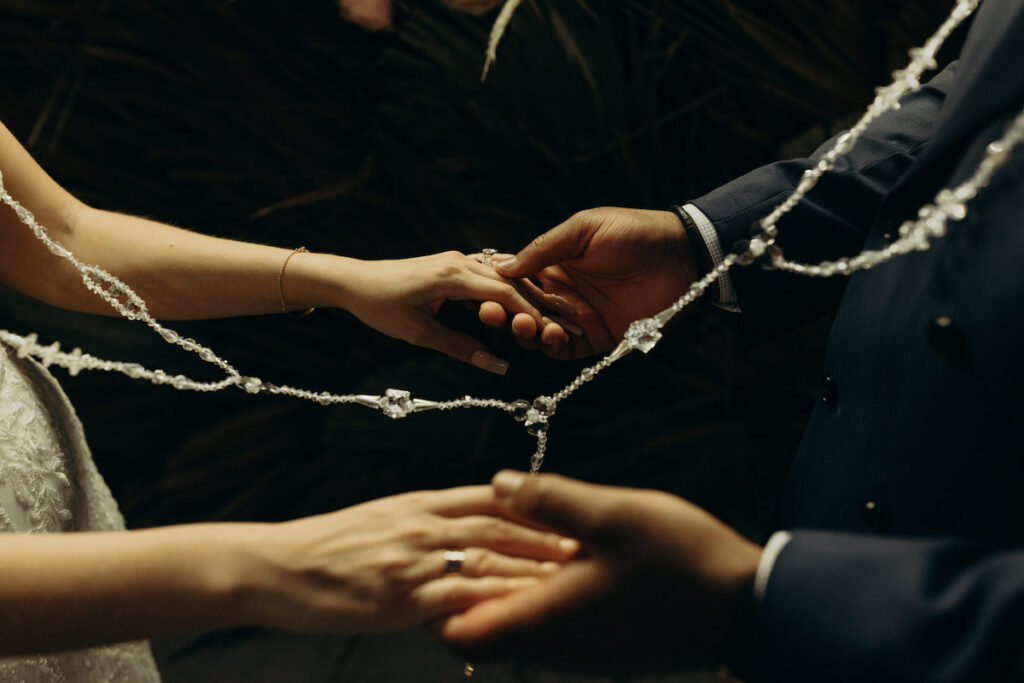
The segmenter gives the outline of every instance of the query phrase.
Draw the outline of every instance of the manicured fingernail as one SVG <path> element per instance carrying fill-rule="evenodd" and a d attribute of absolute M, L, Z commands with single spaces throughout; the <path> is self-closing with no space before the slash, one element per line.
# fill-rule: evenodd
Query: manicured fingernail
<path fill-rule="evenodd" d="M 548 317 L 550 320 L 561 327 L 567 332 L 579 336 L 583 336 L 583 329 L 576 325 L 560 317 L 552 315 Z"/>
<path fill-rule="evenodd" d="M 495 475 L 492 479 L 492 485 L 496 498 L 500 501 L 505 501 L 511 498 L 515 494 L 525 481 L 528 476 L 524 473 L 513 470 L 502 470 Z"/>
<path fill-rule="evenodd" d="M 505 375 L 509 367 L 509 363 L 485 351 L 477 351 L 471 357 L 471 363 L 478 368 L 500 375 Z"/>
<path fill-rule="evenodd" d="M 574 555 L 580 548 L 580 544 L 578 540 L 569 538 L 565 538 L 560 541 L 559 544 L 560 549 L 568 556 Z"/>
<path fill-rule="evenodd" d="M 545 561 L 540 564 L 539 568 L 542 573 L 550 574 L 557 572 L 561 568 L 561 564 L 553 561 Z"/>
<path fill-rule="evenodd" d="M 547 297 L 547 301 L 556 307 L 560 311 L 569 315 L 577 315 L 578 311 L 572 303 L 558 295 L 550 294 Z"/>
<path fill-rule="evenodd" d="M 517 257 L 513 256 L 506 259 L 496 262 L 496 267 L 503 270 L 507 270 L 513 268 L 517 262 Z"/>

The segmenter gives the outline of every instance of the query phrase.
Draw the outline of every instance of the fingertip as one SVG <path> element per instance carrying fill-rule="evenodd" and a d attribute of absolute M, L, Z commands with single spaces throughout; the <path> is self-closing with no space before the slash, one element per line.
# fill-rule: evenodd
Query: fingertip
<path fill-rule="evenodd" d="M 545 561 L 541 562 L 538 568 L 541 574 L 551 574 L 555 573 L 560 570 L 562 566 L 560 563 L 553 561 Z"/>
<path fill-rule="evenodd" d="M 575 555 L 579 550 L 581 546 L 580 542 L 573 538 L 562 538 L 559 542 L 559 548 L 564 554 L 564 558 L 569 558 Z"/>
<path fill-rule="evenodd" d="M 500 503 L 506 503 L 511 500 L 525 482 L 528 475 L 520 471 L 505 469 L 495 474 L 491 481 L 495 497 Z"/>
<path fill-rule="evenodd" d="M 495 269 L 500 273 L 507 276 L 512 274 L 519 262 L 517 254 L 496 262 L 495 265 Z"/>
<path fill-rule="evenodd" d="M 549 319 L 545 319 L 545 325 L 541 331 L 540 338 L 542 343 L 557 350 L 570 341 L 569 334 L 559 325 Z"/>
<path fill-rule="evenodd" d="M 538 326 L 533 316 L 525 313 L 519 313 L 512 318 L 511 329 L 515 336 L 525 339 L 533 339 L 537 336 Z"/>
<path fill-rule="evenodd" d="M 478 317 L 483 324 L 492 327 L 503 327 L 507 320 L 507 315 L 503 306 L 496 302 L 491 301 L 487 301 L 480 304 L 478 311 Z"/>

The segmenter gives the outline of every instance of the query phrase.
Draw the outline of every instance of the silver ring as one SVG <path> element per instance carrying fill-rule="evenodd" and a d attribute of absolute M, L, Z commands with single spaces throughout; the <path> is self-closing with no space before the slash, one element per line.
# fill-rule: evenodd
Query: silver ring
<path fill-rule="evenodd" d="M 466 557 L 466 552 L 459 550 L 450 550 L 444 552 L 445 568 L 445 573 L 461 573 L 462 567 Z"/>
<path fill-rule="evenodd" d="M 482 256 L 477 259 L 481 263 L 485 265 L 493 267 L 494 265 L 493 258 L 498 252 L 498 250 L 493 248 L 486 248 L 481 250 Z"/>

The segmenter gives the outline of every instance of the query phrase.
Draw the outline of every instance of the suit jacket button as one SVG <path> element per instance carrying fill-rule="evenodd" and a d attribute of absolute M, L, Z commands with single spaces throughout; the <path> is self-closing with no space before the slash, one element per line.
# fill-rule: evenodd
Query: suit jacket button
<path fill-rule="evenodd" d="M 826 376 L 821 387 L 819 394 L 820 399 L 826 407 L 833 411 L 837 410 L 838 404 L 838 390 L 836 382 L 831 376 Z"/>
<path fill-rule="evenodd" d="M 939 316 L 930 321 L 927 328 L 927 336 L 929 347 L 936 353 L 946 358 L 949 362 L 954 363 L 962 360 L 966 351 L 966 342 L 962 332 L 948 316 Z"/>
<path fill-rule="evenodd" d="M 881 508 L 876 501 L 870 500 L 864 503 L 861 511 L 864 523 L 868 530 L 873 533 L 884 533 L 886 529 L 886 521 Z"/>

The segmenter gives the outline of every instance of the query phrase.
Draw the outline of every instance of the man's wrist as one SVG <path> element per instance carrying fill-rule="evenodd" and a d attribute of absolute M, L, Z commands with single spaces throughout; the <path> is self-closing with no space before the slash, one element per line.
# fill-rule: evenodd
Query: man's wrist
<path fill-rule="evenodd" d="M 682 205 L 675 205 L 671 208 L 681 222 L 685 232 L 696 267 L 696 279 L 702 278 L 713 269 L 715 265 L 707 244 L 692 217 Z M 715 281 L 708 290 L 712 299 L 717 301 L 720 297 L 719 283 Z"/>

